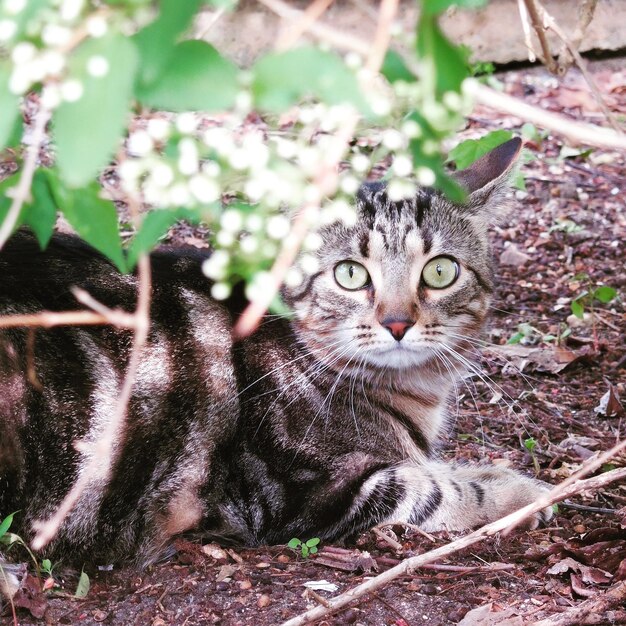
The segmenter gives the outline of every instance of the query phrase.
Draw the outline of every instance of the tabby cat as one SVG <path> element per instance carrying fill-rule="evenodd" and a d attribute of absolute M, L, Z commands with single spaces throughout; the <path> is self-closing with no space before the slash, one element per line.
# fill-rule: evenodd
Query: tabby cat
<path fill-rule="evenodd" d="M 139 565 L 155 561 L 172 536 L 192 528 L 225 541 L 251 545 L 283 543 L 294 537 L 337 540 L 384 522 L 409 522 L 427 530 L 464 530 L 495 519 L 537 498 L 544 485 L 498 465 L 454 465 L 437 460 L 436 445 L 445 428 L 448 402 L 485 320 L 494 283 L 486 230 L 504 201 L 508 174 L 520 150 L 520 139 L 511 139 L 456 176 L 468 191 L 467 202 L 455 205 L 433 190 L 419 188 L 412 200 L 390 201 L 383 183 L 364 184 L 357 196 L 358 221 L 352 228 L 339 222 L 323 229 L 318 271 L 297 288 L 285 288 L 283 296 L 294 312 L 293 319 L 267 320 L 250 338 L 234 343 L 231 337 L 237 302 L 218 303 L 209 297 L 210 285 L 201 272 L 202 253 L 163 251 L 152 254 L 153 295 L 149 344 L 144 350 L 130 405 L 126 429 L 115 442 L 115 456 L 109 480 L 93 479 L 47 551 L 58 559 L 109 563 L 130 558 Z M 16 510 L 20 535 L 31 538 L 33 522 L 50 517 L 86 465 L 90 448 L 75 449 L 76 441 L 96 442 L 114 409 L 129 356 L 132 333 L 105 326 L 38 329 L 29 343 L 27 329 L 0 330 L 0 518 Z M 44 253 L 28 233 L 19 231 L 0 253 L 0 314 L 78 309 L 69 287 L 79 285 L 102 303 L 132 311 L 136 301 L 136 276 L 120 275 L 107 260 L 73 237 L 56 236 Z M 531 521 L 535 525 L 550 515 L 549 509 Z"/>

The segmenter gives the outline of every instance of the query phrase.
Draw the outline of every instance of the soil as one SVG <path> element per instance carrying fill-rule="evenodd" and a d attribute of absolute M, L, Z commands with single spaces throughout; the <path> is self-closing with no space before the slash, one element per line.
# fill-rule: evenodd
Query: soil
<path fill-rule="evenodd" d="M 459 390 L 454 430 L 442 454 L 447 458 L 508 464 L 553 484 L 571 474 L 582 462 L 626 436 L 626 420 L 616 395 L 626 396 L 626 270 L 624 259 L 626 184 L 624 154 L 596 150 L 564 158 L 562 139 L 550 136 L 527 142 L 532 158 L 524 167 L 527 191 L 516 193 L 515 208 L 493 232 L 498 285 L 487 341 L 491 344 L 479 359 L 481 374 L 467 378 Z M 144 571 L 86 568 L 92 585 L 84 599 L 72 598 L 80 573 L 64 571 L 61 563 L 53 573 L 57 586 L 43 595 L 34 584 L 33 596 L 22 598 L 27 608 L 18 608 L 18 624 L 206 625 L 276 625 L 318 603 L 303 583 L 324 580 L 336 586 L 336 591 L 316 590 L 323 599 L 340 593 L 407 557 L 444 544 L 451 538 L 444 532 L 428 537 L 411 528 L 394 527 L 386 531 L 396 545 L 369 531 L 349 546 L 320 546 L 320 552 L 307 558 L 286 547 L 220 549 L 197 540 L 180 539 L 171 558 Z M 458 624 L 471 609 L 485 605 L 491 621 L 479 621 L 474 612 L 466 616 L 464 624 L 493 624 L 508 616 L 507 624 L 528 623 L 555 614 L 599 594 L 626 575 L 626 485 L 615 484 L 596 493 L 586 493 L 560 506 L 549 527 L 490 539 L 444 561 L 401 578 L 320 623 L 409 626 Z M 561 84 L 541 70 L 524 70 L 499 76 L 507 91 L 533 104 L 599 124 L 604 122 L 581 77 L 573 71 Z M 626 71 L 601 65 L 594 71 L 611 108 L 618 114 L 626 114 Z M 519 131 L 520 121 L 477 108 L 461 138 L 475 137 L 487 130 L 505 128 Z M 601 285 L 615 287 L 622 299 L 585 305 L 586 320 L 571 317 L 570 300 Z M 594 623 L 626 623 L 624 611 L 617 607 Z M 522 324 L 530 325 L 523 343 L 506 345 Z M 171 234 L 175 243 L 196 235 L 184 225 Z M 605 410 L 596 409 L 610 388 L 615 396 Z M 559 336 L 570 327 L 571 335 L 555 340 Z M 8 611 L 0 620 L 13 622 Z"/>

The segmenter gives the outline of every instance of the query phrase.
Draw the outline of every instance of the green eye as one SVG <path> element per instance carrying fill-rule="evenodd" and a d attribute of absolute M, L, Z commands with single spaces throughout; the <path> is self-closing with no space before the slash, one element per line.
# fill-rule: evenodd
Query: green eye
<path fill-rule="evenodd" d="M 364 266 L 353 261 L 343 261 L 335 266 L 334 273 L 336 282 L 343 288 L 349 290 L 357 290 L 363 288 L 371 281 L 368 273 Z"/>
<path fill-rule="evenodd" d="M 454 283 L 458 277 L 459 273 L 459 266 L 457 262 L 447 257 L 437 257 L 428 262 L 425 266 L 422 273 L 422 281 L 429 287 L 435 289 L 442 289 L 447 287 Z"/>

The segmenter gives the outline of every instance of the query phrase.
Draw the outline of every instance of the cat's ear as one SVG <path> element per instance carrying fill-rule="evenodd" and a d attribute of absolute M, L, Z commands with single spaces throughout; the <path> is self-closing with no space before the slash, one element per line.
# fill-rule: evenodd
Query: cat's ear
<path fill-rule="evenodd" d="M 493 204 L 501 200 L 508 186 L 509 178 L 522 148 L 522 140 L 516 137 L 509 140 L 490 151 L 465 169 L 454 173 L 453 177 L 468 193 L 467 205 L 476 210 L 483 206 L 487 210 L 493 208 Z"/>

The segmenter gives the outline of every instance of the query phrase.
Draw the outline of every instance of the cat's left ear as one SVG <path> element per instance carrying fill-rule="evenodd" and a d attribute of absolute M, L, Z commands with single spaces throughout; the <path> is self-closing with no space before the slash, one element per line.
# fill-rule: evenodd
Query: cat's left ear
<path fill-rule="evenodd" d="M 497 204 L 501 202 L 508 187 L 509 178 L 522 148 L 522 140 L 516 137 L 509 140 L 490 151 L 465 169 L 453 174 L 453 178 L 467 191 L 468 195 L 466 206 L 474 212 L 479 213 L 484 210 L 491 211 L 498 208 Z"/>

